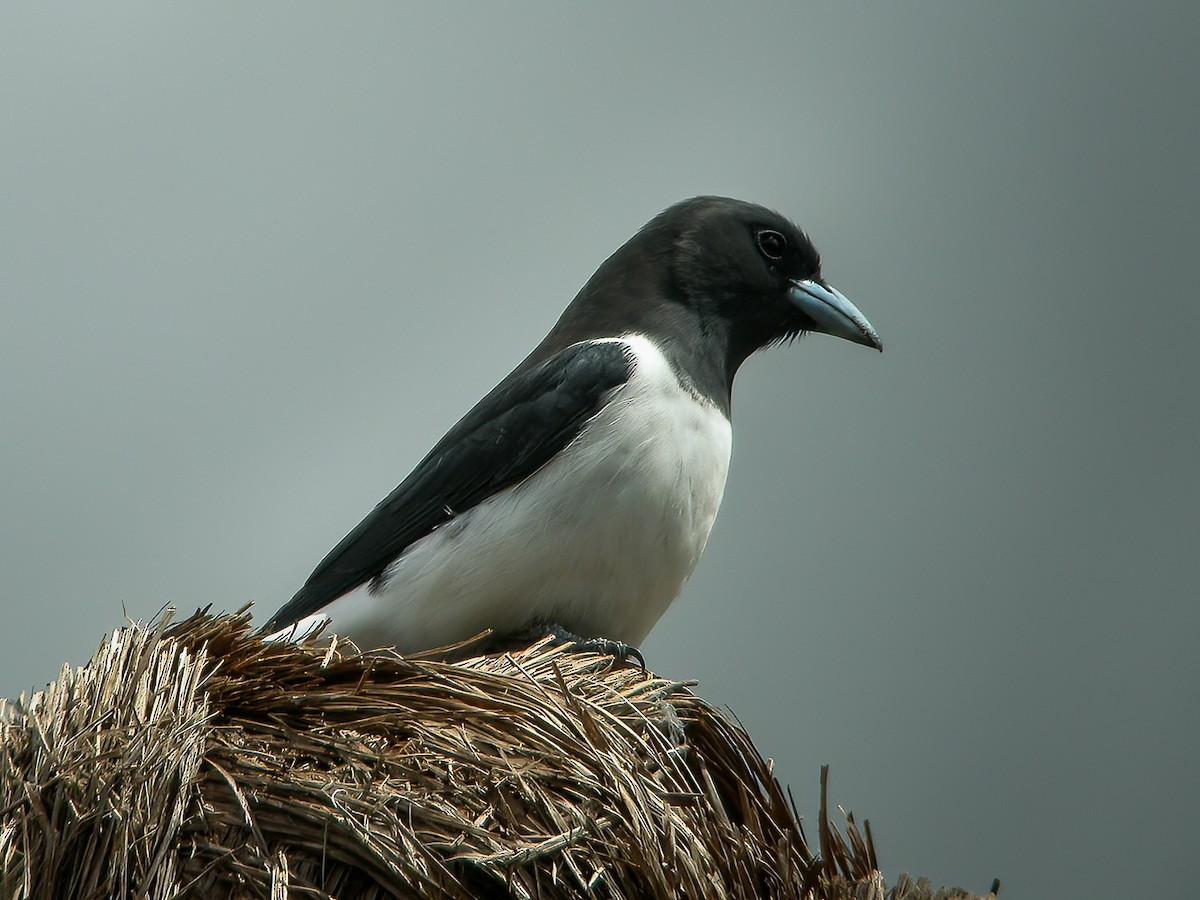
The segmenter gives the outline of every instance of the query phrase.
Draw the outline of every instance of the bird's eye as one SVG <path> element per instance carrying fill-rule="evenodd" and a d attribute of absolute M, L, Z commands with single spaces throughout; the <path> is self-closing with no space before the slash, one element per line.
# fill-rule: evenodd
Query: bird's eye
<path fill-rule="evenodd" d="M 788 248 L 788 243 L 786 237 L 778 231 L 772 230 L 762 230 L 756 233 L 757 246 L 766 258 L 773 260 L 781 260 Z"/>

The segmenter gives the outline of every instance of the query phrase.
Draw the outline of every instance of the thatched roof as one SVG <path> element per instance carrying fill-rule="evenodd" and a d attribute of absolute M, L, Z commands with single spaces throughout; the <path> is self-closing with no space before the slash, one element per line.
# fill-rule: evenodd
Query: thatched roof
<path fill-rule="evenodd" d="M 690 898 L 884 898 L 870 833 L 849 819 L 843 835 L 820 812 L 815 853 L 786 795 L 742 728 L 680 684 L 598 656 L 537 645 L 525 651 L 452 662 L 359 653 L 346 643 L 264 644 L 252 635 L 246 612 L 231 615 L 198 614 L 177 625 L 133 626 L 113 633 L 86 667 L 65 670 L 46 690 L 0 709 L 0 890 L 5 898 L 203 897 Z M 969 895 L 934 891 L 904 878 L 891 895 L 898 900 Z"/>

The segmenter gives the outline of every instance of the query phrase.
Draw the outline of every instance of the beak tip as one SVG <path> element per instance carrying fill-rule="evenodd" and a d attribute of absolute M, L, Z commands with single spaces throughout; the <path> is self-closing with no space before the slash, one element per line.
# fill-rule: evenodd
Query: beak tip
<path fill-rule="evenodd" d="M 874 349 L 881 353 L 883 352 L 883 343 L 881 339 L 874 329 L 868 326 L 864 327 L 860 325 L 861 336 L 856 339 L 856 342 L 869 348 Z"/>

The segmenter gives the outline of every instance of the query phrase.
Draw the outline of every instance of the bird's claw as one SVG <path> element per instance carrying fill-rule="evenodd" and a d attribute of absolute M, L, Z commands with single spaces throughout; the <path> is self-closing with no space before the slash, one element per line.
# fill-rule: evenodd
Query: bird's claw
<path fill-rule="evenodd" d="M 641 652 L 636 648 L 624 642 L 598 637 L 585 638 L 571 632 L 559 625 L 553 624 L 548 627 L 548 633 L 552 638 L 552 645 L 573 644 L 574 650 L 612 656 L 622 663 L 632 658 L 645 671 L 646 665 Z"/>

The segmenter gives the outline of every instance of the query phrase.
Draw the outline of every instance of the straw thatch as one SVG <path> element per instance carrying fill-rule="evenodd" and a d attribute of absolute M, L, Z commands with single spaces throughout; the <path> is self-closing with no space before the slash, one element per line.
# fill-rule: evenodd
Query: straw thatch
<path fill-rule="evenodd" d="M 203 897 L 692 898 L 808 897 L 912 900 L 970 895 L 939 892 L 904 878 L 889 895 L 877 868 L 869 827 L 860 830 L 850 816 L 843 836 L 820 810 L 818 852 L 810 848 L 787 797 L 742 729 L 678 683 L 596 656 L 544 646 L 459 662 L 358 653 L 347 643 L 262 644 L 244 612 L 214 617 L 200 613 L 175 626 L 133 626 L 112 634 L 85 668 L 65 670 L 45 691 L 0 709 L 0 890 L 5 898 Z"/>

